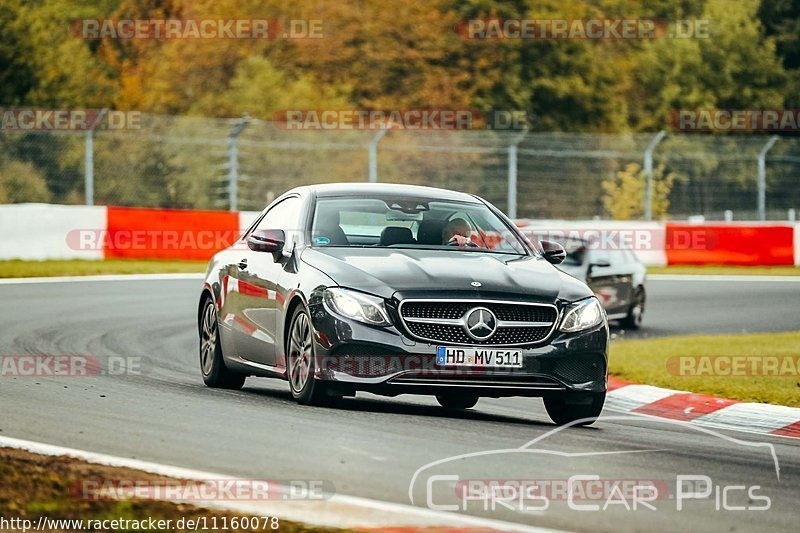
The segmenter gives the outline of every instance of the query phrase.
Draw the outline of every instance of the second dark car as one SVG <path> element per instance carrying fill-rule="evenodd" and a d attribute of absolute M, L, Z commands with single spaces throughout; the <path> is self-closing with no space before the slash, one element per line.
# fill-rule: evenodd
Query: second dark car
<path fill-rule="evenodd" d="M 622 327 L 628 329 L 639 329 L 642 325 L 647 302 L 646 285 L 647 269 L 637 257 L 633 250 L 623 248 L 610 250 L 600 249 L 588 240 L 578 240 L 572 239 L 562 243 L 567 252 L 565 260 L 559 265 L 560 269 L 586 282 L 601 302 L 607 313 L 609 320 L 617 320 Z"/>

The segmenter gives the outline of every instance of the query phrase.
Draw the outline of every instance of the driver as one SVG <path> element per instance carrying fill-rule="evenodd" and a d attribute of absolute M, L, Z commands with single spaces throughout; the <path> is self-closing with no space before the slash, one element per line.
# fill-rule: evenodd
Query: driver
<path fill-rule="evenodd" d="M 447 223 L 443 230 L 443 244 L 450 246 L 457 246 L 461 247 L 472 246 L 476 245 L 470 240 L 469 235 L 471 228 L 468 222 L 462 218 L 455 218 Z"/>

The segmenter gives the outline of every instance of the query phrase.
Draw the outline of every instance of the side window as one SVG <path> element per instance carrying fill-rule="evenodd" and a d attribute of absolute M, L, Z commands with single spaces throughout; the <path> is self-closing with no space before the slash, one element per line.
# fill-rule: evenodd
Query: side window
<path fill-rule="evenodd" d="M 297 230 L 300 201 L 298 197 L 291 197 L 284 200 L 272 207 L 254 229 L 256 230 L 273 229 L 282 229 L 287 232 Z"/>

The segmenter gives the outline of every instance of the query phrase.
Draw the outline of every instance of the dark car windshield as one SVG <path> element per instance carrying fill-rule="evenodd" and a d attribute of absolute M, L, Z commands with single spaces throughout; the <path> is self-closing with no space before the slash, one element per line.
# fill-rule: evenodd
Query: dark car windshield
<path fill-rule="evenodd" d="M 471 252 L 486 252 L 522 255 L 526 254 L 524 245 L 499 217 L 483 203 L 462 202 L 442 199 L 398 196 L 321 198 L 317 200 L 312 227 L 312 247 L 380 247 L 457 250 Z"/>

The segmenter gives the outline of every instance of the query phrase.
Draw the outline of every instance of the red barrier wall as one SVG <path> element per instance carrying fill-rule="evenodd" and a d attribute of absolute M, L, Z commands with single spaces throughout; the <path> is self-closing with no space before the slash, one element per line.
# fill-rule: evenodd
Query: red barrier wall
<path fill-rule="evenodd" d="M 104 239 L 104 257 L 109 258 L 142 258 L 207 260 L 215 253 L 233 243 L 239 236 L 239 214 L 231 212 L 190 210 L 175 210 L 119 207 L 107 207 L 107 233 Z"/>
<path fill-rule="evenodd" d="M 745 265 L 749 266 L 762 265 L 794 265 L 793 227 L 785 225 L 735 224 L 709 224 L 697 225 L 674 223 L 666 223 L 666 247 L 667 263 L 671 265 L 712 264 Z"/>

